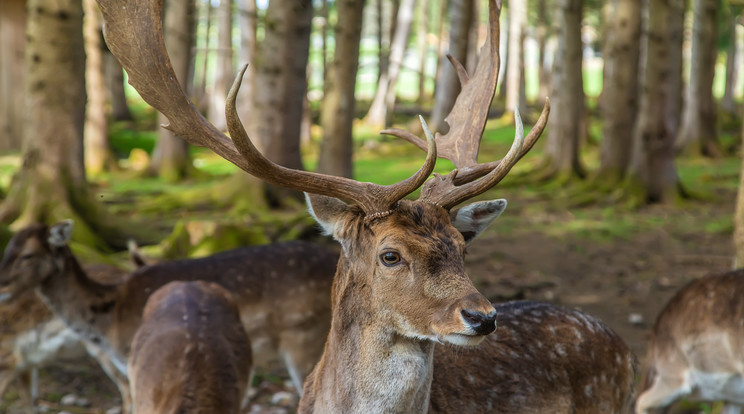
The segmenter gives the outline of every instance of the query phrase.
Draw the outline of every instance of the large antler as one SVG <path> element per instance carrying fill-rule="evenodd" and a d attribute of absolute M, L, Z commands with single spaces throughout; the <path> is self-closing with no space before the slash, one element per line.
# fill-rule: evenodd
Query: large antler
<path fill-rule="evenodd" d="M 462 88 L 451 111 L 445 119 L 451 129 L 444 135 L 437 133 L 436 138 L 439 156 L 446 158 L 453 162 L 458 169 L 445 178 L 440 176 L 428 183 L 422 191 L 422 198 L 426 196 L 428 202 L 443 197 L 448 198 L 435 201 L 441 205 L 451 204 L 454 199 L 466 200 L 467 191 L 473 191 L 471 197 L 487 190 L 485 184 L 492 186 L 502 179 L 513 165 L 532 148 L 546 126 L 550 107 L 547 99 L 541 115 L 521 146 L 521 150 L 516 155 L 512 154 L 518 138 L 505 159 L 481 164 L 477 163 L 480 141 L 484 131 L 490 104 L 495 92 L 500 62 L 499 51 L 499 19 L 501 8 L 501 1 L 489 0 L 489 29 L 488 38 L 481 50 L 474 76 L 470 77 L 460 63 L 448 54 L 448 58 L 457 72 Z M 423 141 L 415 135 L 401 129 L 389 129 L 381 132 L 403 138 L 421 148 L 425 148 Z M 496 175 L 489 175 L 489 181 L 480 180 L 477 186 L 464 186 L 494 171 L 501 171 Z M 519 115 L 515 112 L 515 119 L 517 123 L 517 136 L 522 135 L 519 131 L 523 129 Z M 461 195 L 457 197 L 445 195 L 454 191 Z"/>
<path fill-rule="evenodd" d="M 368 214 L 389 210 L 396 202 L 422 185 L 432 172 L 436 159 L 436 146 L 432 138 L 428 138 L 426 161 L 416 174 L 404 181 L 388 186 L 360 182 L 346 178 L 290 169 L 276 164 L 264 157 L 252 144 L 235 111 L 235 100 L 245 68 L 241 70 L 230 91 L 226 108 L 228 127 L 233 141 L 219 131 L 200 114 L 189 100 L 177 80 L 164 45 L 161 22 L 162 0 L 98 0 L 105 22 L 105 36 L 110 49 L 119 60 L 129 75 L 129 83 L 139 92 L 143 99 L 167 117 L 171 123 L 166 127 L 193 145 L 207 147 L 245 171 L 267 182 L 296 190 L 340 198 L 355 202 Z"/>

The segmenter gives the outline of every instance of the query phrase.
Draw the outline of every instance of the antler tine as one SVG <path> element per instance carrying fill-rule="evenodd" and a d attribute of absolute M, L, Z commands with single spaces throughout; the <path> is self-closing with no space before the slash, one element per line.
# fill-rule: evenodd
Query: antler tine
<path fill-rule="evenodd" d="M 168 117 L 170 124 L 166 127 L 194 145 L 207 147 L 245 171 L 273 184 L 301 191 L 341 198 L 358 203 L 365 213 L 370 214 L 388 210 L 399 200 L 419 187 L 430 175 L 436 161 L 436 147 L 433 140 L 429 140 L 427 158 L 420 170 L 407 180 L 388 186 L 359 182 L 345 178 L 289 169 L 279 166 L 265 158 L 255 149 L 237 116 L 235 109 L 235 99 L 245 67 L 236 79 L 226 106 L 226 111 L 235 143 L 219 131 L 196 110 L 177 81 L 164 45 L 161 20 L 162 0 L 98 0 L 104 19 L 106 40 L 112 52 L 128 72 L 130 84 L 138 91 L 144 100 Z"/>
<path fill-rule="evenodd" d="M 445 176 L 438 176 L 426 183 L 422 190 L 420 200 L 438 205 L 448 210 L 460 203 L 468 199 L 483 193 L 502 180 L 521 157 L 523 152 L 524 138 L 524 129 L 518 109 L 515 109 L 515 119 L 516 127 L 514 140 L 510 149 L 501 162 L 482 179 L 455 187 L 454 181 L 458 174 L 458 169 Z"/>

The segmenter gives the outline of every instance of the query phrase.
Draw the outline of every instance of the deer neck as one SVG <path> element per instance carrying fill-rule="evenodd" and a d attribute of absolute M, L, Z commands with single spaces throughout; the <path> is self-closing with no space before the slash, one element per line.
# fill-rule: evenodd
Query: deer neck
<path fill-rule="evenodd" d="M 390 324 L 380 322 L 379 316 L 374 312 L 363 287 L 353 286 L 349 281 L 348 267 L 340 263 L 334 290 L 332 323 L 323 356 L 306 384 L 303 399 L 309 400 L 310 404 L 301 404 L 300 411 L 320 413 L 331 412 L 360 413 L 382 412 L 387 413 L 424 413 L 428 411 L 429 393 L 432 380 L 434 343 L 430 341 L 405 337 L 392 330 Z"/>
<path fill-rule="evenodd" d="M 112 322 L 118 291 L 117 286 L 101 284 L 89 278 L 72 254 L 68 252 L 63 258 L 59 258 L 57 264 L 59 271 L 44 280 L 37 289 L 37 293 L 55 314 L 59 317 L 76 333 L 85 341 L 106 350 L 110 347 L 104 333 Z"/>

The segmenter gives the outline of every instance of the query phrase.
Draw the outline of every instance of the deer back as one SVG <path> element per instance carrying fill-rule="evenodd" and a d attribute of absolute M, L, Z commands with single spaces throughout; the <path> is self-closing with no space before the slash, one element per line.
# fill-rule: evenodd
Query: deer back
<path fill-rule="evenodd" d="M 744 270 L 736 270 L 729 273 L 709 275 L 691 282 L 678 291 L 665 306 L 657 318 L 648 349 L 648 363 L 637 405 L 637 412 L 644 412 L 651 408 L 668 406 L 683 396 L 705 400 L 720 400 L 744 403 L 744 306 Z"/>
<path fill-rule="evenodd" d="M 632 405 L 636 362 L 635 357 L 621 338 L 602 322 L 577 310 L 569 309 L 546 303 L 519 301 L 495 305 L 498 325 L 496 332 L 477 347 L 459 348 L 441 346 L 435 347 L 434 374 L 431 391 L 430 413 L 456 413 L 497 412 L 505 414 L 570 413 L 627 413 Z"/>
<path fill-rule="evenodd" d="M 150 297 L 143 314 L 143 320 L 133 340 L 131 357 L 128 362 L 134 407 L 134 414 L 168 414 L 185 413 L 222 414 L 239 413 L 242 398 L 248 385 L 251 362 L 250 343 L 241 323 L 237 307 L 229 292 L 215 284 L 197 281 L 193 282 L 172 282 L 161 288 Z"/>

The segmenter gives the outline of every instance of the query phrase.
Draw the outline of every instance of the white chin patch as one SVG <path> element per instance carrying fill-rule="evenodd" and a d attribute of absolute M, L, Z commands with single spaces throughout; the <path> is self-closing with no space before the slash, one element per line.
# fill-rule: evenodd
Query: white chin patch
<path fill-rule="evenodd" d="M 441 336 L 440 338 L 442 341 L 451 344 L 461 346 L 475 346 L 480 344 L 485 338 L 485 336 L 481 335 L 476 336 L 456 334 Z"/>
<path fill-rule="evenodd" d="M 11 293 L 7 292 L 0 292 L 0 303 L 2 303 L 10 299 L 11 297 Z"/>

